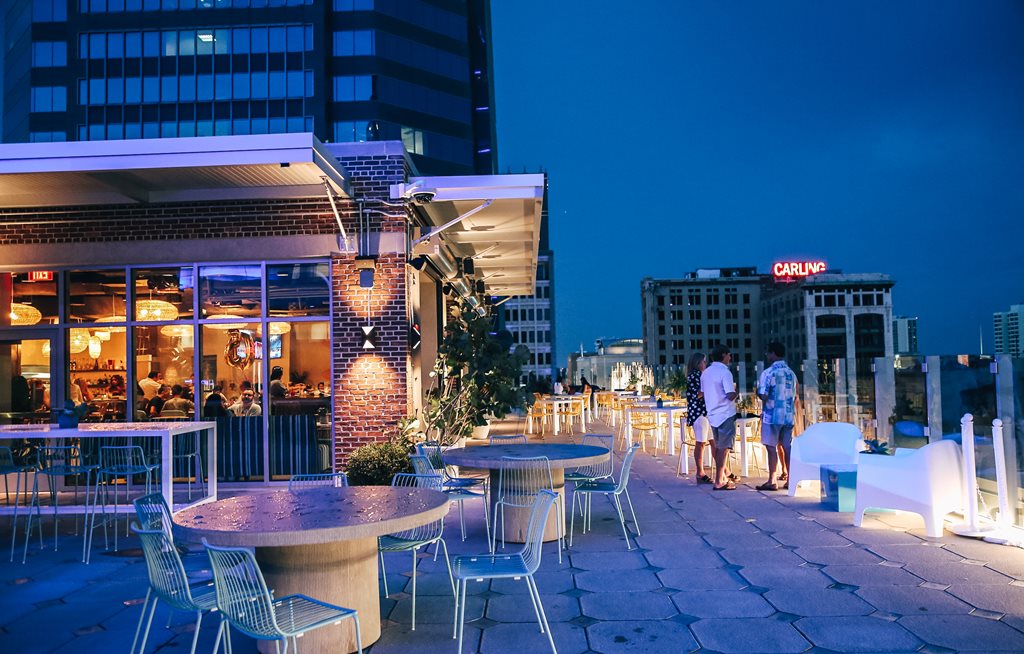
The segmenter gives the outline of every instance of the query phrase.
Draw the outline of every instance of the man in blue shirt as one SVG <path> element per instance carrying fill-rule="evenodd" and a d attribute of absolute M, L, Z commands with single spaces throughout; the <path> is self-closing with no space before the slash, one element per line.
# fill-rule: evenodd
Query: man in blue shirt
<path fill-rule="evenodd" d="M 757 487 L 758 490 L 778 491 L 777 474 L 780 454 L 777 446 L 781 444 L 785 463 L 789 461 L 791 448 L 793 427 L 795 419 L 795 399 L 797 386 L 795 373 L 789 368 L 784 359 L 785 349 L 783 344 L 777 341 L 769 343 L 767 350 L 767 360 L 770 365 L 764 372 L 759 381 L 758 394 L 762 402 L 762 442 L 768 453 L 769 478 L 767 482 Z"/>

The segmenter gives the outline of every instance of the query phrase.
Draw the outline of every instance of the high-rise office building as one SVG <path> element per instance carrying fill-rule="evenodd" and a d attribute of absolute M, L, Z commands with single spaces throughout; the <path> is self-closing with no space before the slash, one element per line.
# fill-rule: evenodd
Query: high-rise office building
<path fill-rule="evenodd" d="M 994 313 L 993 317 L 995 341 L 995 353 L 1020 357 L 1024 357 L 1024 341 L 1021 337 L 1021 327 L 1024 322 L 1024 305 L 1012 305 L 1008 311 Z"/>
<path fill-rule="evenodd" d="M 421 174 L 492 173 L 495 166 L 494 101 L 491 67 L 489 0 L 8 0 L 4 3 L 3 142 L 125 139 L 306 132 L 330 142 L 402 140 Z"/>
<path fill-rule="evenodd" d="M 541 218 L 541 226 L 538 249 L 535 293 L 531 296 L 516 296 L 497 307 L 497 324 L 511 332 L 515 343 L 527 345 L 531 352 L 530 360 L 523 367 L 523 383 L 529 385 L 535 381 L 543 381 L 549 377 L 553 382 L 559 374 L 555 352 L 555 333 L 554 254 L 549 245 L 548 223 L 547 177 L 545 174 L 545 192 Z M 496 284 L 500 287 L 500 280 L 493 280 Z"/>
<path fill-rule="evenodd" d="M 893 320 L 893 339 L 894 353 L 898 355 L 910 355 L 919 354 L 917 317 L 896 316 Z"/>

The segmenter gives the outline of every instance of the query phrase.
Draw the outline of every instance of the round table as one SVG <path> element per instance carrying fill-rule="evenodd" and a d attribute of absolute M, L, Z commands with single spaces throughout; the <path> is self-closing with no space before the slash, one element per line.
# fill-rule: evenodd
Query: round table
<path fill-rule="evenodd" d="M 448 498 L 442 493 L 427 489 L 365 486 L 251 493 L 194 507 L 174 514 L 175 533 L 188 540 L 205 538 L 213 545 L 252 547 L 268 585 L 277 597 L 298 593 L 358 611 L 363 648 L 380 638 L 380 606 L 378 588 L 377 537 L 422 525 L 443 518 L 448 512 Z M 339 624 L 311 631 L 302 638 L 302 650 L 308 652 L 356 652 L 355 632 L 351 620 Z M 275 651 L 271 641 L 260 641 L 260 650 L 266 652 Z"/>
<path fill-rule="evenodd" d="M 492 509 L 497 499 L 496 495 L 501 468 L 512 468 L 523 465 L 516 462 L 503 459 L 503 457 L 547 457 L 550 464 L 553 485 L 563 509 L 562 514 L 564 518 L 564 469 L 600 463 L 610 457 L 610 451 L 603 447 L 588 445 L 560 444 L 519 444 L 480 446 L 447 449 L 441 456 L 445 464 L 469 468 L 486 469 L 490 471 L 490 498 Z M 524 542 L 529 520 L 530 508 L 505 507 L 505 540 L 513 542 Z M 559 530 L 555 511 L 550 513 L 544 532 L 544 542 L 555 541 L 565 530 L 565 524 Z"/>

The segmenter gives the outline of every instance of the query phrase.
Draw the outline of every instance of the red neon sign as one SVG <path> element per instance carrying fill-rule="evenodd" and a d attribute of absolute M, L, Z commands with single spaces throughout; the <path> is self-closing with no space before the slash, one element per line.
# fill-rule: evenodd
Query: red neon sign
<path fill-rule="evenodd" d="M 33 282 L 50 281 L 54 281 L 54 275 L 53 271 L 29 271 L 27 281 Z"/>
<path fill-rule="evenodd" d="M 804 277 L 824 272 L 827 268 L 825 262 L 821 261 L 797 261 L 793 262 L 777 262 L 773 265 L 772 272 L 774 277 L 779 278 L 789 278 Z"/>

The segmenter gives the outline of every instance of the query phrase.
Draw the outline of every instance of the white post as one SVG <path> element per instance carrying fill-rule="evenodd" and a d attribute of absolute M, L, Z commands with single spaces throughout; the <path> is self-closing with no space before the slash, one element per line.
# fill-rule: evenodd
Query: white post
<path fill-rule="evenodd" d="M 973 424 L 973 416 L 969 412 L 961 418 L 962 456 L 965 490 L 965 517 L 967 525 L 973 530 L 977 530 L 978 526 L 977 501 L 977 488 L 975 450 L 975 442 Z"/>
<path fill-rule="evenodd" d="M 996 480 L 998 495 L 999 513 L 997 523 L 998 529 L 1004 529 L 1012 526 L 1013 520 L 1008 496 L 1006 490 L 1006 468 L 1005 449 L 1003 437 L 1003 422 L 998 418 L 993 420 L 993 441 L 996 469 Z"/>

